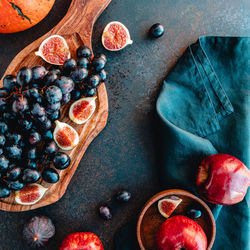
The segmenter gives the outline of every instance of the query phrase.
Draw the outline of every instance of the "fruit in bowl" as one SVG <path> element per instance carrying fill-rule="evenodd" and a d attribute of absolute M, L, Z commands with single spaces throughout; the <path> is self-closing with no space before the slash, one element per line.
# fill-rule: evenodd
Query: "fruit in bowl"
<path fill-rule="evenodd" d="M 198 169 L 197 177 L 196 182 L 197 189 L 201 196 L 208 201 L 215 204 L 228 205 L 235 204 L 243 200 L 244 197 L 250 184 L 250 172 L 248 168 L 238 159 L 230 155 L 224 154 L 215 154 L 207 157 L 202 161 Z"/>
<path fill-rule="evenodd" d="M 181 215 L 177 215 L 168 219 L 163 223 L 158 230 L 156 236 L 156 243 L 159 250 L 179 249 L 194 250 L 207 250 L 207 238 L 205 233 L 199 224 L 193 220 L 185 216 Z"/>
<path fill-rule="evenodd" d="M 69 234 L 63 241 L 59 249 L 60 250 L 76 250 L 80 249 L 93 250 L 102 250 L 104 249 L 102 244 L 99 238 L 94 234 L 90 232 L 78 232 L 70 234 Z"/>

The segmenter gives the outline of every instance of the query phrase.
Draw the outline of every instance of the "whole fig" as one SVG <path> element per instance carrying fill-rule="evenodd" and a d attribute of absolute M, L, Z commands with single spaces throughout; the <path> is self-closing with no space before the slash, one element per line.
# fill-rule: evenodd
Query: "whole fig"
<path fill-rule="evenodd" d="M 43 247 L 51 237 L 53 237 L 55 233 L 55 227 L 51 220 L 51 219 L 45 216 L 36 216 L 32 218 L 31 218 L 24 227 L 23 232 L 23 236 L 27 243 L 30 247 L 35 248 Z"/>

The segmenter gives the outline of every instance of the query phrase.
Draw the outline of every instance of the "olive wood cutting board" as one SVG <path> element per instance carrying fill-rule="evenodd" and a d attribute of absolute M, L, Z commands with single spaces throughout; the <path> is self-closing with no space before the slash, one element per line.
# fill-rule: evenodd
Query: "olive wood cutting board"
<path fill-rule="evenodd" d="M 34 55 L 43 40 L 50 36 L 55 34 L 63 36 L 66 40 L 69 46 L 72 57 L 76 59 L 76 49 L 83 44 L 91 48 L 91 42 L 93 27 L 96 20 L 106 7 L 107 7 L 111 0 L 73 0 L 66 15 L 53 29 L 23 49 L 12 61 L 5 72 L 3 77 L 7 74 L 12 74 L 16 75 L 17 71 L 23 66 L 32 67 L 36 65 L 44 65 L 48 69 L 49 64 L 44 62 L 40 57 Z M 38 183 L 42 184 L 44 187 L 48 188 L 42 199 L 33 205 L 20 205 L 15 202 L 14 197 L 14 191 L 10 198 L 0 199 L 0 209 L 5 211 L 18 212 L 30 210 L 45 206 L 53 203 L 57 201 L 63 196 L 72 177 L 82 157 L 91 141 L 98 135 L 105 126 L 107 122 L 108 112 L 108 99 L 105 84 L 101 83 L 98 88 L 96 102 L 96 109 L 94 113 L 87 123 L 80 125 L 75 124 L 69 119 L 68 114 L 69 107 L 71 102 L 63 107 L 61 110 L 61 116 L 59 120 L 68 123 L 76 129 L 80 137 L 80 142 L 73 150 L 65 152 L 71 157 L 71 164 L 66 170 L 58 170 L 61 179 L 55 184 L 50 184 L 40 179 Z M 0 83 L 2 87 L 2 79 Z"/>

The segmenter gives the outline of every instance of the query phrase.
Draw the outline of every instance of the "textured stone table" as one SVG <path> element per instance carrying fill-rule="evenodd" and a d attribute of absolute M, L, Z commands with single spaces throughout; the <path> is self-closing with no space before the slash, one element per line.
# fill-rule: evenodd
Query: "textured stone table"
<path fill-rule="evenodd" d="M 113 0 L 96 23 L 93 41 L 94 52 L 103 52 L 107 55 L 108 61 L 107 69 L 109 76 L 107 87 L 109 97 L 110 111 L 107 127 L 92 143 L 85 154 L 63 198 L 58 202 L 52 205 L 32 211 L 21 213 L 11 213 L 0 211 L 0 250 L 21 250 L 28 249 L 22 239 L 23 224 L 31 217 L 38 214 L 47 215 L 54 221 L 56 228 L 56 235 L 48 244 L 46 249 L 56 250 L 63 238 L 68 234 L 75 231 L 91 231 L 99 235 L 106 250 L 113 249 L 113 236 L 116 231 L 133 218 L 137 217 L 142 206 L 150 196 L 164 188 L 158 184 L 158 153 L 155 107 L 155 102 L 161 86 L 161 81 L 178 59 L 188 45 L 200 36 L 208 35 L 229 36 L 250 36 L 250 2 L 246 0 L 209 0 L 205 1 L 195 0 L 183 1 L 159 0 L 155 1 L 147 0 Z M 70 0 L 58 0 L 49 15 L 39 24 L 29 30 L 16 34 L 0 35 L 0 75 L 2 75 L 7 65 L 18 52 L 28 44 L 48 31 L 64 16 L 70 3 Z M 117 53 L 105 51 L 100 42 L 101 34 L 105 24 L 113 20 L 119 20 L 129 28 L 134 44 Z M 97 205 L 108 200 L 120 188 L 129 189 L 133 195 L 132 200 L 127 204 L 119 206 L 115 204 L 113 221 L 105 222 L 99 218 L 96 211 Z M 147 38 L 147 31 L 151 25 L 159 21 L 166 27 L 166 33 L 160 39 L 152 41 Z"/>

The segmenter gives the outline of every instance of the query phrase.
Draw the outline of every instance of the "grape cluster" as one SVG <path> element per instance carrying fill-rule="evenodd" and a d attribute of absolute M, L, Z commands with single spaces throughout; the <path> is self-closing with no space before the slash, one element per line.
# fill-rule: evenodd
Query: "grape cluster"
<path fill-rule="evenodd" d="M 0 198 L 5 198 L 10 196 L 12 191 L 20 190 L 27 184 L 36 182 L 42 177 L 47 183 L 56 183 L 59 179 L 59 175 L 55 169 L 61 170 L 67 168 L 70 164 L 70 158 L 65 152 L 58 152 L 58 148 L 53 138 L 53 122 L 60 118 L 60 108 L 71 100 L 79 99 L 82 95 L 87 96 L 95 95 L 97 86 L 101 82 L 106 80 L 106 73 L 103 69 L 107 58 L 103 55 L 96 55 L 91 62 L 91 50 L 84 46 L 77 48 L 78 63 L 73 59 L 66 60 L 62 68 L 53 65 L 48 71 L 43 66 L 39 65 L 32 68 L 22 67 L 18 72 L 16 76 L 12 75 L 6 75 L 3 80 L 3 86 L 0 90 Z"/>

